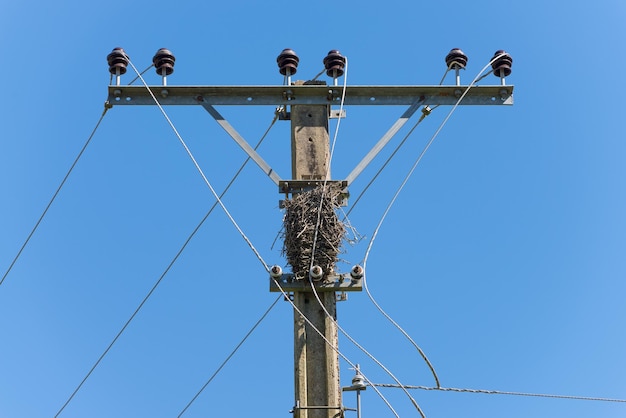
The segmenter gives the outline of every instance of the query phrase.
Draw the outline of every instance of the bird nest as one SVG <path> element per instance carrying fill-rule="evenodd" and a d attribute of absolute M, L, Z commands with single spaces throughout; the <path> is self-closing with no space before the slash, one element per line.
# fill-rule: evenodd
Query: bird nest
<path fill-rule="evenodd" d="M 319 186 L 311 190 L 297 194 L 284 202 L 285 211 L 283 234 L 283 254 L 287 259 L 297 280 L 306 278 L 312 265 L 317 265 L 323 269 L 323 279 L 327 278 L 334 270 L 346 231 L 345 225 L 339 218 L 337 214 L 342 191 L 340 186 L 328 184 Z"/>

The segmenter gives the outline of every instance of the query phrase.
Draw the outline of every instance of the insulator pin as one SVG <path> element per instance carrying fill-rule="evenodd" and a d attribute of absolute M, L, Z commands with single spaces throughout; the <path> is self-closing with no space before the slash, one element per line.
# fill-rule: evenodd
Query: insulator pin
<path fill-rule="evenodd" d="M 462 50 L 458 48 L 453 48 L 445 58 L 445 61 L 448 68 L 459 69 L 465 69 L 466 65 L 467 65 L 468 57 L 464 54 Z"/>
<path fill-rule="evenodd" d="M 277 58 L 277 62 L 279 69 L 280 74 L 287 76 L 295 75 L 297 71 L 297 67 L 299 62 L 299 58 L 296 54 L 294 50 L 290 49 L 284 49 Z"/>
<path fill-rule="evenodd" d="M 326 74 L 330 77 L 336 78 L 343 75 L 346 61 L 346 58 L 340 54 L 340 51 L 336 50 L 331 50 L 328 54 L 323 60 L 324 65 L 326 70 Z"/>
<path fill-rule="evenodd" d="M 160 48 L 156 53 L 153 58 L 153 63 L 155 67 L 157 73 L 163 77 L 168 76 L 174 72 L 174 68 L 175 58 L 171 52 L 165 48 Z"/>
<path fill-rule="evenodd" d="M 125 74 L 127 70 L 127 66 L 129 61 L 127 56 L 122 47 L 118 47 L 113 49 L 111 53 L 107 55 L 107 61 L 109 66 L 109 70 L 111 74 L 116 75 L 121 75 Z"/>
<path fill-rule="evenodd" d="M 511 67 L 513 61 L 511 56 L 503 50 L 499 50 L 495 52 L 493 59 L 499 56 L 501 56 L 493 62 L 492 65 L 494 75 L 501 78 L 506 77 L 510 75 L 512 71 Z"/>

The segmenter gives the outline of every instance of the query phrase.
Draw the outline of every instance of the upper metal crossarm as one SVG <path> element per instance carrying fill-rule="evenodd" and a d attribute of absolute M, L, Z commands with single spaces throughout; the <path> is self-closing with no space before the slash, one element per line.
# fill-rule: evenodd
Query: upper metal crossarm
<path fill-rule="evenodd" d="M 299 105 L 303 104 L 316 105 L 340 104 L 344 86 L 302 85 L 292 86 L 150 86 L 149 88 L 162 105 Z M 419 100 L 426 105 L 455 105 L 468 86 L 347 86 L 344 105 L 410 105 Z M 462 100 L 460 105 L 513 105 L 513 85 L 505 86 L 473 86 Z M 109 86 L 109 103 L 113 105 L 154 105 L 154 100 L 145 86 Z"/>

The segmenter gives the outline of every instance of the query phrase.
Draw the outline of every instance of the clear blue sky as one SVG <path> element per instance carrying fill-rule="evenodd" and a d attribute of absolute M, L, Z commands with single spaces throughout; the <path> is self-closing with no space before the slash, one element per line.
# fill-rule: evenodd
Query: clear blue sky
<path fill-rule="evenodd" d="M 618 398 L 626 398 L 626 303 L 626 175 L 621 86 L 625 69 L 626 7 L 623 1 L 584 2 L 580 1 L 328 2 L 72 2 L 4 2 L 0 18 L 3 59 L 0 158 L 0 271 L 5 272 L 101 115 L 109 78 L 106 56 L 115 47 L 123 47 L 140 70 L 147 67 L 158 48 L 168 47 L 178 59 L 170 85 L 281 85 L 275 58 L 283 48 L 294 48 L 301 58 L 297 78 L 310 78 L 322 69 L 322 59 L 330 49 L 338 49 L 349 58 L 348 85 L 438 84 L 445 68 L 444 57 L 454 47 L 462 48 L 470 59 L 462 81 L 467 84 L 500 48 L 513 55 L 514 107 L 459 107 L 437 138 L 384 222 L 368 262 L 368 283 L 375 297 L 429 355 L 445 387 Z M 214 200 L 156 107 L 119 107 L 110 110 L 62 191 L 0 289 L 0 418 L 53 417 L 167 266 Z M 61 417 L 176 417 L 275 298 L 263 268 L 222 212 L 216 209 L 138 315 L 64 411 Z M 292 308 L 281 301 L 187 412 L 184 417 L 231 416 L 289 417 L 293 401 Z M 626 417 L 626 404 L 489 395 L 412 391 L 427 417 Z M 411 345 L 379 314 L 363 292 L 338 305 L 338 322 L 406 384 L 433 386 L 432 376 Z M 275 185 L 250 164 L 223 201 L 268 263 L 285 264 L 275 240 L 282 224 Z M 354 210 L 350 221 L 366 239 L 357 246 L 345 246 L 343 271 L 363 259 L 366 244 L 392 194 L 449 109 L 440 107 L 416 129 L 406 146 Z M 166 109 L 216 189 L 222 190 L 246 156 L 202 108 L 179 107 Z M 351 108 L 340 125 L 332 177 L 342 179 L 405 109 L 401 107 Z M 222 107 L 218 110 L 252 143 L 257 142 L 273 118 L 273 107 Z M 289 175 L 289 124 L 281 121 L 271 131 L 259 153 L 285 177 Z M 342 336 L 339 349 L 377 383 L 394 382 Z M 363 417 L 393 416 L 372 390 L 363 394 Z M 405 395 L 396 389 L 382 391 L 403 417 L 418 416 Z M 402 136 L 350 188 L 355 197 Z M 341 382 L 347 386 L 354 374 L 342 360 Z M 161 82 L 152 69 L 145 77 L 152 85 Z M 353 408 L 356 399 L 349 393 L 343 403 Z M 498 84 L 491 75 L 480 84 Z"/>

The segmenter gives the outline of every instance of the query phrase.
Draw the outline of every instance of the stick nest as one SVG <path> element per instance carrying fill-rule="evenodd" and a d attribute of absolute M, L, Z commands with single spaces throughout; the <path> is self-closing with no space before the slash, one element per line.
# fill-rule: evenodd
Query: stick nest
<path fill-rule="evenodd" d="M 341 190 L 339 185 L 321 185 L 310 191 L 297 194 L 284 202 L 286 212 L 284 217 L 283 240 L 284 238 L 283 253 L 287 259 L 297 280 L 301 280 L 308 277 L 309 268 L 313 265 L 318 265 L 324 270 L 323 280 L 327 278 L 334 270 L 346 231 L 346 227 L 337 215 L 340 200 Z M 315 239 L 316 225 L 317 227 L 317 236 Z M 313 252 L 313 244 L 315 240 L 315 249 Z"/>

